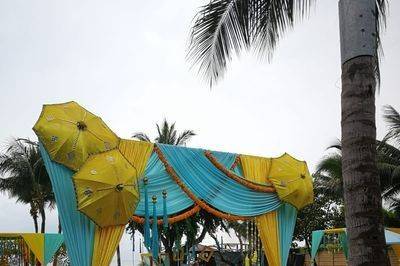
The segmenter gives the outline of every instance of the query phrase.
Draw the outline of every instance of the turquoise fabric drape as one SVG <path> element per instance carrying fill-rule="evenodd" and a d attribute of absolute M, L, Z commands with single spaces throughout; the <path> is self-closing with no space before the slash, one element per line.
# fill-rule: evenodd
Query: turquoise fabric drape
<path fill-rule="evenodd" d="M 233 165 L 238 155 L 236 154 L 229 153 L 223 152 L 217 152 L 213 151 L 212 154 L 217 160 L 222 165 L 229 170 L 230 170 L 238 176 L 242 177 L 242 178 L 246 179 L 243 174 L 243 171 L 240 164 L 236 164 L 234 168 L 232 170 L 231 168 Z"/>
<path fill-rule="evenodd" d="M 153 202 L 153 207 L 152 226 L 152 239 L 151 250 L 153 258 L 154 259 L 157 261 L 158 261 L 159 249 L 158 226 L 157 222 L 156 209 L 156 204 L 157 203 Z"/>
<path fill-rule="evenodd" d="M 167 206 L 167 196 L 163 197 L 163 228 L 166 229 L 168 228 L 168 223 Z"/>
<path fill-rule="evenodd" d="M 345 256 L 347 260 L 348 256 L 348 247 L 347 236 L 346 232 L 343 232 L 339 233 L 339 240 Z"/>
<path fill-rule="evenodd" d="M 317 230 L 312 232 L 312 247 L 311 254 L 311 258 L 313 261 L 318 251 L 319 247 L 324 235 L 324 230 Z"/>
<path fill-rule="evenodd" d="M 189 198 L 187 196 L 174 181 L 165 170 L 165 167 L 159 159 L 156 153 L 153 153 L 148 161 L 145 172 L 144 176 L 148 177 L 148 182 L 147 186 L 149 198 L 155 195 L 159 199 L 162 199 L 162 191 L 166 190 L 168 194 L 167 207 L 167 214 L 170 215 L 184 210 L 193 205 L 193 201 Z M 140 200 L 134 214 L 142 216 L 145 216 L 145 204 L 144 199 L 145 199 L 143 182 L 139 182 L 140 196 Z M 163 202 L 160 200 L 156 203 L 157 205 L 157 216 L 162 218 L 163 214 Z"/>
<path fill-rule="evenodd" d="M 389 230 L 385 229 L 384 233 L 385 233 L 386 244 L 388 245 L 399 244 L 400 244 L 400 234 L 398 234 Z"/>
<path fill-rule="evenodd" d="M 204 155 L 204 150 L 200 149 L 186 148 L 162 144 L 157 144 L 170 164 L 174 169 L 185 184 L 198 198 L 202 199 L 212 206 L 223 212 L 244 216 L 254 216 L 263 214 L 277 209 L 281 203 L 276 193 L 264 193 L 254 191 L 238 183 L 227 176 L 213 165 Z M 231 158 L 234 159 L 234 153 Z"/>
<path fill-rule="evenodd" d="M 43 146 L 40 143 L 40 149 L 42 157 L 51 181 L 56 200 L 62 228 L 64 229 L 64 235 L 67 251 L 73 266 L 91 266 L 91 262 L 93 250 L 94 236 L 94 232 L 95 226 L 93 222 L 77 210 L 76 199 L 72 178 L 73 172 L 66 167 L 52 161 Z"/>
<path fill-rule="evenodd" d="M 46 233 L 44 236 L 45 245 L 44 246 L 44 263 L 46 266 L 48 262 L 49 263 L 54 255 L 58 250 L 64 241 L 63 235 L 59 234 L 50 234 Z"/>
<path fill-rule="evenodd" d="M 225 168 L 230 169 L 231 167 L 234 163 L 237 155 L 232 153 L 223 152 L 215 151 L 211 151 L 212 155 L 216 158 L 218 162 L 224 166 Z"/>
<path fill-rule="evenodd" d="M 144 184 L 144 182 L 140 182 L 143 183 L 144 191 L 144 201 L 145 209 L 144 214 L 145 218 L 144 227 L 144 244 L 148 250 L 151 246 L 150 231 L 150 222 L 149 207 L 148 188 L 148 184 Z M 142 196 L 141 199 L 143 198 Z"/>
<path fill-rule="evenodd" d="M 286 266 L 287 264 L 288 257 L 291 244 L 297 216 L 297 212 L 296 208 L 289 204 L 286 203 L 281 205 L 281 207 L 277 210 L 278 214 L 279 237 L 280 241 L 280 247 L 281 265 Z"/>

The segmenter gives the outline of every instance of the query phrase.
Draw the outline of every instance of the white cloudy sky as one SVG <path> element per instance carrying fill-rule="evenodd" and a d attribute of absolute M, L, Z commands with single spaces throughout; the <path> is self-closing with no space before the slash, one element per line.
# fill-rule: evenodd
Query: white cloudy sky
<path fill-rule="evenodd" d="M 40 1 L 0 0 L 0 141 L 3 145 L 10 137 L 35 137 L 31 129 L 39 114 L 42 104 L 74 100 L 101 116 L 113 130 L 122 137 L 129 138 L 134 131 L 145 131 L 155 135 L 154 124 L 164 118 L 177 121 L 177 127 L 195 130 L 199 134 L 191 141 L 191 146 L 268 156 L 275 156 L 286 151 L 308 162 L 312 170 L 325 151 L 326 147 L 340 136 L 340 66 L 337 0 L 320 0 L 309 19 L 299 25 L 281 41 L 271 64 L 259 61 L 252 54 L 245 54 L 233 62 L 224 80 L 211 90 L 197 77 L 185 60 L 185 53 L 191 21 L 198 7 L 204 1 L 184 0 L 167 1 L 87 0 L 56 1 L 44 0 Z M 400 110 L 400 93 L 398 88 L 400 53 L 399 2 L 391 0 L 388 28 L 383 37 L 385 56 L 382 63 L 382 87 L 377 99 L 378 137 L 385 133 L 385 125 L 381 118 L 381 106 L 388 103 Z M 32 231 L 33 226 L 26 207 L 2 194 L 0 201 L 0 231 Z M 49 214 L 48 231 L 56 231 L 56 210 Z M 124 237 L 123 255 L 126 260 L 130 258 L 128 238 Z"/>

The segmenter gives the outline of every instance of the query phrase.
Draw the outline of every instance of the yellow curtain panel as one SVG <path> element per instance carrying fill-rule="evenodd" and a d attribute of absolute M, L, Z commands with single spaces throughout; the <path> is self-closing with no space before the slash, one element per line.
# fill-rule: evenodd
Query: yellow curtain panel
<path fill-rule="evenodd" d="M 44 239 L 44 235 L 42 234 L 28 233 L 23 233 L 25 234 L 21 234 L 24 240 L 27 244 L 29 248 L 34 254 L 38 261 L 42 264 L 44 264 L 44 243 L 45 245 Z"/>
<path fill-rule="evenodd" d="M 109 266 L 114 254 L 123 234 L 125 227 L 124 225 L 119 225 L 117 226 L 110 226 L 104 228 L 96 227 L 94 243 L 93 254 L 92 266 Z"/>
<path fill-rule="evenodd" d="M 129 162 L 136 168 L 137 172 L 137 178 L 140 178 L 145 170 L 148 160 L 153 150 L 153 143 L 146 142 L 142 141 L 129 140 L 121 139 L 119 146 L 120 151 Z"/>
<path fill-rule="evenodd" d="M 125 228 L 124 224 L 117 226 L 111 226 L 103 228 L 96 227 L 94 244 L 92 266 L 108 266 L 110 263 L 122 236 Z M 149 159 L 153 149 L 153 144 L 146 142 L 130 140 L 121 140 L 118 148 L 123 155 L 136 170 L 136 178 L 140 178 L 144 172 L 148 159 Z"/>
<path fill-rule="evenodd" d="M 244 155 L 240 155 L 240 159 L 245 177 L 259 183 L 264 183 L 271 182 L 274 186 L 280 199 L 294 206 L 299 209 L 313 202 L 313 193 L 312 178 L 308 171 L 307 165 L 304 161 L 300 161 L 285 153 L 284 155 L 276 158 L 267 158 Z"/>
<path fill-rule="evenodd" d="M 256 220 L 257 226 L 264 251 L 266 255 L 268 261 L 268 265 L 273 266 L 281 266 L 280 249 L 280 241 L 279 237 L 278 226 L 277 211 L 274 211 L 257 217 Z"/>
<path fill-rule="evenodd" d="M 269 213 L 256 217 L 256 222 L 263 248 L 267 258 L 269 265 L 274 266 L 281 266 L 280 257 L 280 246 L 278 229 L 277 210 Z M 271 159 L 263 158 L 254 156 L 242 155 L 240 157 L 244 176 L 249 180 L 255 182 L 264 184 L 269 182 L 268 176 L 270 171 Z"/>

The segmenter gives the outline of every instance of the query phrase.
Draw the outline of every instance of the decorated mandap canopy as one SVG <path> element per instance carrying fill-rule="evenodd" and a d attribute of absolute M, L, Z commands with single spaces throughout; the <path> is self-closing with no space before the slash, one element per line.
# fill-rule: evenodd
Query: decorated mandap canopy
<path fill-rule="evenodd" d="M 347 260 L 348 257 L 348 248 L 347 239 L 346 228 L 336 228 L 332 229 L 318 230 L 312 232 L 312 240 L 311 261 L 314 260 L 318 252 L 320 246 L 323 242 L 325 235 L 337 234 L 339 239 L 339 243 Z M 385 228 L 385 234 L 386 244 L 391 247 L 394 251 L 397 257 L 400 258 L 400 228 Z"/>
<path fill-rule="evenodd" d="M 0 233 L 0 265 L 28 265 L 31 260 L 40 262 L 41 265 L 46 265 L 50 262 L 54 255 L 59 249 L 63 243 L 64 239 L 62 234 L 20 233 Z"/>
<path fill-rule="evenodd" d="M 40 148 L 47 169 L 49 173 L 55 195 L 65 237 L 66 246 L 73 265 L 87 266 L 109 265 L 124 230 L 124 226 L 131 220 L 138 223 L 144 223 L 145 233 L 144 240 L 146 247 L 152 251 L 154 259 L 158 256 L 158 239 L 157 224 L 151 225 L 153 218 L 157 218 L 157 223 L 163 226 L 185 219 L 203 209 L 219 217 L 229 220 L 256 220 L 261 240 L 269 265 L 286 265 L 296 218 L 297 210 L 313 202 L 313 193 L 312 180 L 305 162 L 296 159 L 287 154 L 274 158 L 267 158 L 137 141 L 118 138 L 101 119 L 74 102 L 61 103 L 63 104 L 44 105 L 41 115 L 34 129 L 41 143 Z"/>

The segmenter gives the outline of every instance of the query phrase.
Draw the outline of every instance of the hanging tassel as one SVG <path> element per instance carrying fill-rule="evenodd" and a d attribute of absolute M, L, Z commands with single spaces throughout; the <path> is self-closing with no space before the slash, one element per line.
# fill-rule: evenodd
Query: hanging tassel
<path fill-rule="evenodd" d="M 167 206 L 166 202 L 167 198 L 167 191 L 165 190 L 162 192 L 163 196 L 163 227 L 164 229 L 168 229 L 168 223 Z"/>
<path fill-rule="evenodd" d="M 158 261 L 158 254 L 159 248 L 158 233 L 157 216 L 156 207 L 157 197 L 155 196 L 152 197 L 153 207 L 152 228 L 152 249 L 151 247 L 152 252 L 153 260 Z"/>
<path fill-rule="evenodd" d="M 144 188 L 145 204 L 145 215 L 144 234 L 144 244 L 147 249 L 151 249 L 150 228 L 149 209 L 148 194 L 147 186 L 148 182 L 148 180 L 146 176 L 143 180 L 144 184 Z"/>

